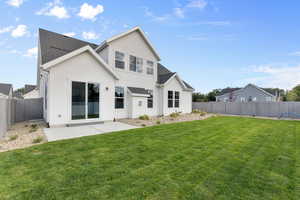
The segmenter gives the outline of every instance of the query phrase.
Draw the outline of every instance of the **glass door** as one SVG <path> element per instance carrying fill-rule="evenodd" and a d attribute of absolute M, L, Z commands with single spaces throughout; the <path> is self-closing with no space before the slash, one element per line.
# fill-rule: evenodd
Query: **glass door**
<path fill-rule="evenodd" d="M 100 102 L 99 94 L 100 96 L 99 91 L 100 85 L 98 84 L 93 83 L 77 82 L 73 81 L 75 82 L 72 82 L 72 120 L 86 119 L 99 118 L 99 100 Z"/>
<path fill-rule="evenodd" d="M 88 118 L 99 118 L 99 84 L 89 83 L 88 84 Z"/>

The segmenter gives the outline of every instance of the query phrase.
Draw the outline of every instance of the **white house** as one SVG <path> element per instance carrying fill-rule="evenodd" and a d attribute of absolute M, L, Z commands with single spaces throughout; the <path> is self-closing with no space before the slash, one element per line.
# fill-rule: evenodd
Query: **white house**
<path fill-rule="evenodd" d="M 168 115 L 174 112 L 190 113 L 192 109 L 192 93 L 194 89 L 187 83 L 181 79 L 178 74 L 169 70 L 159 63 L 161 58 L 139 26 L 106 40 L 99 45 L 90 43 L 66 36 L 41 29 L 39 31 L 38 62 L 38 72 L 37 82 L 39 89 L 39 95 L 44 98 L 44 118 L 51 126 L 100 121 L 106 121 L 123 118 L 135 118 L 145 114 L 151 116 Z"/>
<path fill-rule="evenodd" d="M 5 99 L 10 98 L 12 98 L 13 94 L 13 86 L 11 84 L 1 83 L 0 84 L 0 98 L 7 98 Z"/>
<path fill-rule="evenodd" d="M 23 98 L 25 99 L 29 99 L 38 98 L 40 97 L 39 94 L 38 88 L 34 85 L 25 85 Z"/>
<path fill-rule="evenodd" d="M 276 94 L 272 94 L 257 86 L 253 84 L 249 84 L 242 88 L 227 88 L 221 91 L 220 95 L 216 97 L 216 101 L 221 102 L 273 102 L 277 101 L 277 96 Z"/>

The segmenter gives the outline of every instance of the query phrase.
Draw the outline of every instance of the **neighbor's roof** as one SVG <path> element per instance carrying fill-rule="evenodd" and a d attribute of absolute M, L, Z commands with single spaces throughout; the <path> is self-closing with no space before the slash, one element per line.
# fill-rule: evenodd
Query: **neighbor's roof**
<path fill-rule="evenodd" d="M 144 88 L 132 87 L 128 87 L 128 89 L 129 89 L 131 93 L 138 94 L 149 95 L 149 92 Z"/>
<path fill-rule="evenodd" d="M 12 88 L 12 84 L 10 84 L 0 83 L 0 93 L 1 93 L 8 96 L 10 91 Z"/>
<path fill-rule="evenodd" d="M 240 88 L 225 88 L 224 90 L 223 88 L 218 96 L 221 96 L 228 93 L 232 93 L 233 92 L 242 89 Z"/>
<path fill-rule="evenodd" d="M 30 92 L 36 88 L 36 85 L 26 85 L 28 84 L 25 85 L 24 94 L 26 94 Z"/>
<path fill-rule="evenodd" d="M 67 54 L 73 51 L 83 47 L 89 45 L 91 48 L 96 49 L 98 45 L 70 37 L 43 29 L 39 29 L 39 36 L 41 52 L 41 64 L 44 64 L 57 58 Z"/>
<path fill-rule="evenodd" d="M 265 90 L 264 89 L 257 86 L 253 84 L 249 84 L 247 85 L 243 88 L 226 88 L 221 91 L 219 95 L 217 95 L 217 97 L 229 94 L 235 92 L 244 90 L 245 88 L 250 86 L 255 88 L 264 93 L 267 95 L 271 96 L 275 96 L 275 95 Z"/>
<path fill-rule="evenodd" d="M 172 72 L 164 66 L 162 64 L 158 63 L 157 76 L 157 83 L 159 84 L 163 84 L 167 82 L 170 78 L 174 76 L 175 73 L 176 75 L 176 72 Z M 184 85 L 189 89 L 193 89 L 191 90 L 195 89 L 187 83 L 188 82 L 183 81 Z"/>

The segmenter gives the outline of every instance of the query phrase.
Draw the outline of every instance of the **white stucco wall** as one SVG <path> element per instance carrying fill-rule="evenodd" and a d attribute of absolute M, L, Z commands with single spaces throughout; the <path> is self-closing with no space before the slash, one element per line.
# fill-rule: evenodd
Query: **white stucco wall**
<path fill-rule="evenodd" d="M 186 91 L 184 91 L 182 86 L 175 76 L 164 86 L 163 91 L 163 115 L 168 115 L 174 112 L 190 113 L 192 110 L 192 92 Z M 168 108 L 168 91 L 179 91 L 180 93 L 180 97 L 179 108 L 175 108 L 173 105 L 173 108 Z"/>
<path fill-rule="evenodd" d="M 89 53 L 85 52 L 61 63 L 51 69 L 49 75 L 49 83 L 48 87 L 49 95 L 49 100 L 48 104 L 49 110 L 48 117 L 49 115 L 49 122 L 50 126 L 56 125 L 60 125 L 68 123 L 76 123 L 99 120 L 104 121 L 109 120 L 113 120 L 114 116 L 113 109 L 114 111 L 114 90 L 115 80 L 99 62 Z M 80 120 L 71 120 L 71 85 L 72 81 L 76 81 L 98 83 L 100 84 L 100 119 Z M 107 86 L 108 90 L 105 90 Z"/>

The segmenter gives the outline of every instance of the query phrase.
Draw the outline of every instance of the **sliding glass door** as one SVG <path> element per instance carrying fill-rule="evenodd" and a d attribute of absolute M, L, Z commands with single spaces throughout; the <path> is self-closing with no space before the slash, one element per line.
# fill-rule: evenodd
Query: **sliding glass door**
<path fill-rule="evenodd" d="M 75 82 L 72 82 L 72 120 L 85 119 L 99 118 L 99 84 L 93 83 L 77 82 L 73 81 Z"/>

